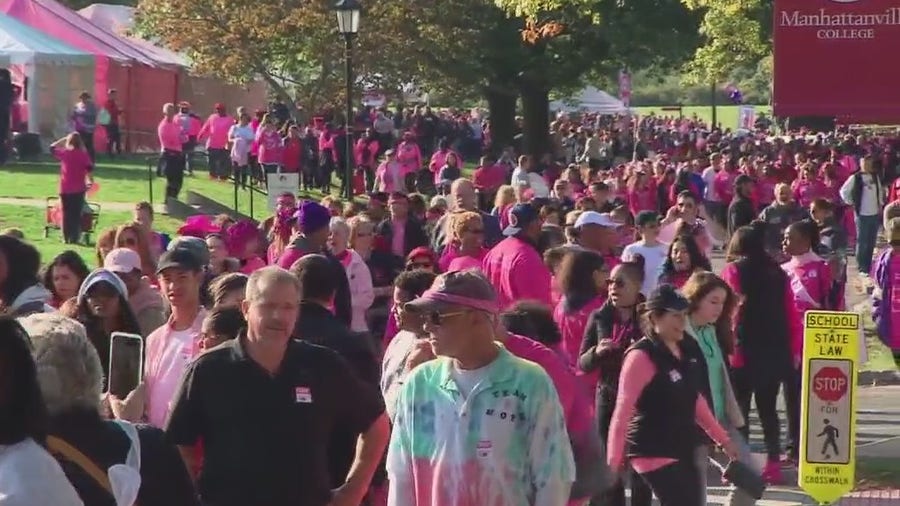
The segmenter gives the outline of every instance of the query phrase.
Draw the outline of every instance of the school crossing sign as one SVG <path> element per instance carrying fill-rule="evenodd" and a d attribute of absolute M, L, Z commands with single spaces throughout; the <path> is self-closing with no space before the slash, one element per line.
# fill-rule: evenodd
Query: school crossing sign
<path fill-rule="evenodd" d="M 855 377 L 860 356 L 861 330 L 859 314 L 846 312 L 809 311 L 804 314 L 804 333 L 802 391 L 800 458 L 798 485 L 820 504 L 832 504 L 854 488 L 855 481 L 855 431 L 856 419 L 855 406 L 856 384 Z"/>

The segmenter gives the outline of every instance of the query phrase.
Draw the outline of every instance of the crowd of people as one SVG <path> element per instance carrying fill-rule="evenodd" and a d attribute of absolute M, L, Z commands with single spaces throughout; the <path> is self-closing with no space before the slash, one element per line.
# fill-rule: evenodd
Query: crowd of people
<path fill-rule="evenodd" d="M 36 249 L 21 238 L 0 234 L 0 371 L 0 504 L 177 505 L 481 506 L 620 505 L 650 505 L 653 495 L 665 506 L 704 505 L 710 461 L 737 462 L 769 484 L 782 484 L 782 469 L 798 464 L 803 312 L 812 309 L 844 310 L 847 286 L 871 288 L 880 338 L 900 355 L 900 308 L 892 291 L 900 278 L 900 221 L 895 138 L 865 135 L 740 133 L 711 129 L 695 118 L 559 117 L 551 126 L 554 151 L 536 158 L 516 155 L 514 146 L 480 159 L 486 135 L 439 137 L 452 124 L 471 132 L 472 118 L 437 117 L 425 109 L 397 119 L 376 110 L 370 117 L 379 147 L 361 149 L 374 171 L 365 201 L 312 200 L 282 193 L 272 216 L 258 224 L 222 216 L 194 216 L 171 238 L 154 230 L 152 205 L 138 203 L 131 221 L 98 236 L 96 260 L 67 251 L 43 265 Z M 290 170 L 287 158 L 268 158 L 266 135 L 280 136 L 273 118 L 256 131 L 243 111 L 236 122 L 220 106 L 205 122 L 167 103 L 159 130 L 163 168 L 175 195 L 191 143 L 207 140 L 212 178 L 232 174 L 256 178 L 250 156 L 267 173 Z M 132 391 L 114 394 L 109 389 L 111 335 L 123 332 L 143 339 L 143 379 Z M 90 185 L 92 166 L 77 132 L 53 147 L 62 167 L 61 195 Z M 751 402 L 763 426 L 765 465 L 758 467 L 748 445 Z M 736 482 L 727 503 L 755 505 L 759 494 Z M 782 435 L 775 401 L 784 390 L 788 432 Z M 861 279 L 847 279 L 848 258 L 854 248 Z M 445 169 L 465 160 L 477 165 L 471 176 Z M 873 258 L 882 223 L 889 245 Z M 311 125 L 305 131 L 321 144 L 328 131 Z M 724 251 L 725 269 L 713 273 L 711 259 Z M 406 148 L 417 153 L 412 163 L 400 156 Z"/>

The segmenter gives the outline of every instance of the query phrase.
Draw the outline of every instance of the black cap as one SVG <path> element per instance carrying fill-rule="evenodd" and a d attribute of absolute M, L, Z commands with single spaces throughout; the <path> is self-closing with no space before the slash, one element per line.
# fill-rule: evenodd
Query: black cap
<path fill-rule="evenodd" d="M 659 310 L 670 311 L 683 311 L 689 308 L 689 301 L 677 291 L 675 287 L 669 284 L 661 284 L 651 292 L 646 302 L 646 308 L 651 311 Z"/>
<path fill-rule="evenodd" d="M 189 271 L 198 272 L 202 270 L 203 265 L 200 259 L 196 253 L 190 249 L 183 247 L 177 247 L 163 253 L 160 258 L 157 269 L 157 274 L 162 273 L 165 269 L 176 268 Z"/>

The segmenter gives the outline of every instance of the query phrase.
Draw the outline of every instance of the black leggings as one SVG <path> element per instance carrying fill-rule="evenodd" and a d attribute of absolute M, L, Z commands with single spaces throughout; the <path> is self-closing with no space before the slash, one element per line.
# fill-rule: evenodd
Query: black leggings
<path fill-rule="evenodd" d="M 659 501 L 659 506 L 701 506 L 702 497 L 701 484 L 698 467 L 692 458 L 685 458 L 652 471 L 640 475 L 650 488 Z"/>
<path fill-rule="evenodd" d="M 788 438 L 789 456 L 797 460 L 799 456 L 799 447 L 800 430 L 801 392 L 802 374 L 801 370 L 793 369 L 784 383 L 784 391 L 788 433 Z"/>
<path fill-rule="evenodd" d="M 754 378 L 746 368 L 737 368 L 733 374 L 733 384 L 735 396 L 744 417 L 747 422 L 741 430 L 743 436 L 749 442 L 749 415 L 751 400 L 755 399 L 755 404 L 762 428 L 768 460 L 780 460 L 781 455 L 780 424 L 776 406 L 781 382 L 778 378 Z"/>
<path fill-rule="evenodd" d="M 81 219 L 85 202 L 85 192 L 61 194 L 60 200 L 62 211 L 62 235 L 66 244 L 75 244 L 80 241 L 81 233 Z"/>
<path fill-rule="evenodd" d="M 170 198 L 177 199 L 183 184 L 185 165 L 185 155 L 181 152 L 166 150 L 162 156 L 162 168 L 167 181 L 166 188 L 166 201 Z"/>

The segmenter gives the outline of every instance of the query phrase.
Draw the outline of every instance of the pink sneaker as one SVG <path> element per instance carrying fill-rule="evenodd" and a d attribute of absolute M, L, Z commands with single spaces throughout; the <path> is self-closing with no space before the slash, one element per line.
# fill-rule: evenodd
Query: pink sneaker
<path fill-rule="evenodd" d="M 781 485 L 783 482 L 783 478 L 781 470 L 781 463 L 777 460 L 768 460 L 762 473 L 762 478 L 770 485 Z"/>

